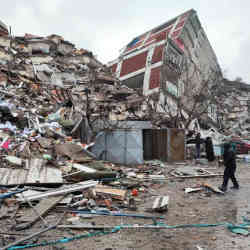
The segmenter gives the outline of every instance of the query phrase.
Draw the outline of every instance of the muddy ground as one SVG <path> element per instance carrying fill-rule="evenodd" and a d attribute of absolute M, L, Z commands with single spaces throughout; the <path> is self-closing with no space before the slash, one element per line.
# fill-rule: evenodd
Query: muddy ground
<path fill-rule="evenodd" d="M 155 184 L 154 189 L 154 194 L 169 195 L 170 199 L 168 211 L 163 214 L 165 218 L 164 222 L 169 225 L 186 224 L 210 224 L 224 222 L 237 223 L 242 223 L 242 216 L 250 217 L 250 164 L 238 163 L 237 175 L 240 185 L 240 190 L 228 190 L 225 195 L 216 194 L 208 190 L 195 193 L 184 194 L 184 188 L 198 185 L 204 182 L 208 182 L 216 187 L 221 184 L 222 177 L 215 177 L 207 179 L 201 178 L 179 180 L 170 178 L 163 184 Z M 229 249 L 231 250 L 250 249 L 250 245 L 249 236 L 245 236 L 234 234 L 225 227 L 221 226 L 217 227 L 193 228 L 171 229 L 124 229 L 116 233 L 77 240 L 69 243 L 43 247 L 37 247 L 36 249 L 66 250 L 85 249 L 116 250 L 139 249 L 148 250 L 152 249 L 157 250 L 175 250 L 216 249 L 220 250 Z M 152 224 L 152 220 L 139 219 L 124 217 L 106 217 L 102 216 L 89 219 L 82 219 L 82 222 L 95 222 L 96 225 L 112 225 L 114 226 L 122 224 Z M 48 240 L 58 239 L 58 236 L 72 237 L 73 235 L 84 234 L 84 230 L 58 230 L 43 234 L 50 238 L 41 237 Z M 139 198 L 138 209 L 135 213 L 141 213 L 146 214 L 145 209 L 149 206 L 152 199 L 152 194 L 144 193 L 140 193 Z M 203 168 L 209 167 L 213 172 L 222 173 L 224 168 L 215 164 L 208 166 L 199 166 Z M 59 215 L 55 216 L 53 213 L 46 218 L 51 222 L 56 219 Z M 175 166 L 169 164 L 165 169 L 166 175 Z"/>

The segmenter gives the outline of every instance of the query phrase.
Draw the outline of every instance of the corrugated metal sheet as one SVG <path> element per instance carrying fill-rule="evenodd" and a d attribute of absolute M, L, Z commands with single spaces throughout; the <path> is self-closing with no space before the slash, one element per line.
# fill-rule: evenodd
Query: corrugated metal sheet
<path fill-rule="evenodd" d="M 124 164 L 142 164 L 144 160 L 148 160 L 159 159 L 163 161 L 181 161 L 185 160 L 185 131 L 181 129 L 140 129 L 136 130 L 115 130 L 111 132 L 104 132 L 98 135 L 96 142 L 91 151 L 100 159 L 110 161 L 115 163 Z"/>
<path fill-rule="evenodd" d="M 147 160 L 159 159 L 163 161 L 167 161 L 168 159 L 168 152 L 167 154 L 168 146 L 168 129 L 162 129 L 158 130 L 152 129 L 144 129 L 143 132 L 143 143 L 144 155 L 144 159 Z"/>
<path fill-rule="evenodd" d="M 96 141 L 95 145 L 93 146 L 92 151 L 99 159 L 105 160 L 120 164 L 127 164 L 125 165 L 134 164 L 143 164 L 143 157 L 142 134 L 142 130 L 113 130 L 115 131 L 104 132 L 98 135 Z"/>
<path fill-rule="evenodd" d="M 169 149 L 168 153 L 169 157 L 169 161 L 181 161 L 185 160 L 185 131 L 182 129 L 169 129 Z"/>
<path fill-rule="evenodd" d="M 159 159 L 163 161 L 181 161 L 185 160 L 185 131 L 181 129 L 162 129 L 158 130 L 152 129 L 143 129 L 143 141 L 144 159 L 147 160 Z"/>
<path fill-rule="evenodd" d="M 24 195 L 19 195 L 20 198 L 17 200 L 24 202 L 30 201 L 43 199 L 48 197 L 66 194 L 72 193 L 78 191 L 79 191 L 92 187 L 96 186 L 99 183 L 96 181 L 91 180 L 87 181 L 81 182 L 75 184 L 64 186 L 60 187 L 62 188 L 55 189 L 40 193 L 41 194 L 37 193 L 30 194 L 29 190 L 22 193 Z"/>
<path fill-rule="evenodd" d="M 62 183 L 63 181 L 61 171 L 58 169 L 44 166 L 44 160 L 42 159 L 30 159 L 32 160 L 27 160 L 26 163 L 25 169 L 21 168 L 0 168 L 0 185 L 17 185 L 22 184 L 43 183 Z"/>

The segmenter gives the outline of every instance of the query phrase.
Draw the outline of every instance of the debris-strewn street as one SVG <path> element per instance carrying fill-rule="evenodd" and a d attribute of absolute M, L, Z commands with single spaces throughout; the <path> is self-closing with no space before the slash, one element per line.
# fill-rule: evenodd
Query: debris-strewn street
<path fill-rule="evenodd" d="M 210 179 L 169 180 L 157 190 L 157 194 L 165 195 L 169 195 L 170 201 L 168 208 L 168 212 L 164 214 L 165 218 L 164 222 L 169 225 L 192 224 L 209 224 L 225 222 L 239 224 L 243 223 L 242 215 L 249 218 L 250 211 L 248 185 L 250 177 L 249 172 L 249 165 L 242 162 L 239 166 L 237 176 L 241 185 L 240 190 L 230 190 L 224 195 L 216 194 L 208 190 L 207 191 L 185 194 L 184 188 L 197 185 L 207 181 L 216 187 L 220 185 L 222 179 L 218 177 Z M 125 229 L 117 233 L 106 236 L 86 239 L 65 245 L 65 249 L 76 249 L 84 245 L 84 249 L 163 249 L 185 249 L 189 250 L 198 249 L 236 249 L 247 249 L 250 247 L 248 237 L 243 235 L 233 234 L 223 225 L 218 227 L 191 228 L 173 229 L 154 230 L 146 229 Z M 106 220 L 115 225 L 120 224 L 139 224 L 148 223 L 150 222 L 139 219 L 124 218 L 120 219 L 110 218 Z M 146 203 L 139 206 L 139 211 L 143 210 L 147 205 Z M 105 223 L 104 218 L 100 219 L 94 218 L 93 221 L 101 221 Z M 221 172 L 224 168 L 219 168 L 215 172 Z M 171 167 L 172 166 L 166 168 L 166 173 Z M 140 198 L 145 194 L 140 194 Z"/>
<path fill-rule="evenodd" d="M 41 214 L 41 210 L 36 206 L 32 208 L 22 207 L 16 212 L 13 199 L 5 199 L 5 205 L 1 207 L 1 231 L 11 235 L 1 235 L 2 244 L 10 243 L 27 235 L 41 231 L 46 228 L 45 224 L 54 225 L 63 216 L 57 229 L 53 229 L 29 240 L 29 244 L 34 244 L 58 240 L 63 238 L 68 239 L 68 243 L 61 242 L 53 246 L 42 246 L 37 249 L 81 249 L 84 244 L 84 249 L 200 249 L 244 249 L 249 247 L 248 237 L 230 232 L 226 225 L 230 223 L 238 225 L 243 223 L 243 217 L 249 218 L 250 211 L 249 205 L 248 184 L 250 177 L 248 173 L 249 164 L 239 163 L 237 176 L 241 186 L 240 190 L 230 190 L 223 194 L 212 191 L 207 185 L 216 188 L 221 184 L 222 177 L 214 177 L 206 178 L 202 177 L 186 178 L 173 177 L 170 173 L 172 169 L 180 166 L 167 164 L 155 165 L 154 171 L 167 177 L 164 179 L 139 182 L 135 176 L 126 180 L 127 185 L 131 185 L 126 193 L 129 203 L 123 202 L 123 191 L 118 192 L 117 188 L 125 179 L 113 183 L 113 192 L 116 188 L 116 196 L 111 199 L 107 192 L 112 193 L 112 187 L 102 190 L 103 195 L 81 200 L 82 208 L 85 203 L 90 210 L 82 209 L 71 201 L 71 205 L 66 207 L 64 203 L 60 203 L 60 199 L 54 200 L 57 206 L 52 210 L 41 220 L 42 214 L 37 223 L 31 226 L 14 222 L 26 217 L 26 223 L 33 220 L 32 216 L 37 217 L 36 211 Z M 219 174 L 224 170 L 220 167 L 216 164 L 210 165 L 193 165 L 188 161 L 185 166 L 201 169 Z M 159 212 L 152 210 L 155 198 L 161 196 L 169 196 L 168 205 Z M 145 225 L 157 226 L 160 221 L 169 226 L 180 225 L 187 225 L 182 228 L 174 229 L 151 229 Z M 121 214 L 122 216 L 95 215 L 97 211 L 105 213 L 112 211 L 117 215 Z M 190 187 L 198 189 L 193 192 L 184 192 Z M 139 172 L 144 172 L 150 168 L 144 167 L 144 170 L 139 168 Z M 20 225 L 26 225 L 27 229 L 20 230 Z M 94 194 L 85 192 L 85 198 Z M 47 199 L 47 203 L 53 206 L 53 201 Z M 215 227 L 210 225 L 219 223 L 225 223 Z M 81 213 L 81 211 L 91 211 L 92 213 Z M 138 168 L 134 168 L 133 172 L 138 173 Z M 86 235 L 80 239 L 76 239 L 80 235 Z M 69 238 L 76 238 L 71 243 Z M 161 215 L 165 219 L 158 219 Z M 135 228 L 125 228 L 129 226 Z M 150 218 L 142 218 L 145 216 Z M 198 224 L 190 228 L 194 224 Z"/>
<path fill-rule="evenodd" d="M 93 46 L 103 41 L 103 50 L 112 55 L 112 35 L 119 36 L 116 32 L 101 25 L 104 33 L 110 34 L 110 46 L 104 47 L 105 42 L 95 30 L 99 26 L 87 18 L 83 28 L 81 21 L 90 11 L 87 2 L 83 9 L 79 0 L 73 13 L 70 6 L 67 10 L 67 26 L 64 21 L 59 29 L 54 31 L 53 25 L 59 21 L 51 13 L 50 35 L 36 35 L 28 33 L 15 33 L 15 29 L 0 20 L 0 250 L 30 249 L 73 250 L 113 250 L 140 249 L 171 250 L 250 249 L 249 237 L 250 231 L 250 195 L 249 191 L 250 171 L 250 87 L 238 77 L 234 81 L 226 78 L 195 9 L 190 9 L 165 21 L 133 38 L 128 36 L 140 31 L 139 27 L 129 33 L 124 29 L 123 39 L 132 39 L 120 50 L 117 58 L 105 64 L 99 61 L 98 56 L 88 49 L 78 47 L 55 32 L 67 27 L 67 39 L 73 39 L 75 26 L 86 41 L 83 46 Z M 47 29 L 43 27 L 44 20 L 38 20 L 30 30 L 46 34 Z M 96 20 L 101 19 L 102 11 L 108 17 L 100 2 L 93 12 Z M 95 36 L 93 44 L 86 33 L 89 29 Z M 22 20 L 29 16 L 32 23 L 32 15 L 24 14 Z M 24 8 L 18 7 L 18 12 L 26 13 Z M 116 21 L 121 14 L 114 12 Z M 82 11 L 80 16 L 75 15 L 78 9 Z M 228 186 L 228 180 L 233 182 L 233 187 Z M 60 8 L 54 8 L 60 17 Z M 38 16 L 41 8 L 35 8 Z M 70 24 L 74 18 L 74 25 Z"/>

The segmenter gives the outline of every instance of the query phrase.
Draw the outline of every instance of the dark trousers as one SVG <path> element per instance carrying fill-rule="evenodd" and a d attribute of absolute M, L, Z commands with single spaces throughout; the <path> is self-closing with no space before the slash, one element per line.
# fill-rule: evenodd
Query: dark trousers
<path fill-rule="evenodd" d="M 196 159 L 199 159 L 200 157 L 200 146 L 196 146 Z"/>
<path fill-rule="evenodd" d="M 236 167 L 226 167 L 224 171 L 223 182 L 222 187 L 226 189 L 227 189 L 227 187 L 229 179 L 231 179 L 232 183 L 233 183 L 234 187 L 239 187 L 239 185 L 236 179 L 235 175 Z"/>

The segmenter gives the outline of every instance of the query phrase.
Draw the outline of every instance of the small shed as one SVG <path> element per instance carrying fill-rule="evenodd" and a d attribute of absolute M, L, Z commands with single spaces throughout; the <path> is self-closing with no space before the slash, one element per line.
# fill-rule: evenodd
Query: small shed
<path fill-rule="evenodd" d="M 137 128 L 133 129 L 120 129 L 105 131 L 98 134 L 95 144 L 92 148 L 92 152 L 101 160 L 105 160 L 120 164 L 130 165 L 139 164 L 143 164 L 144 160 L 149 160 L 158 159 L 167 162 L 176 162 L 185 160 L 185 130 L 181 129 L 144 129 Z"/>

